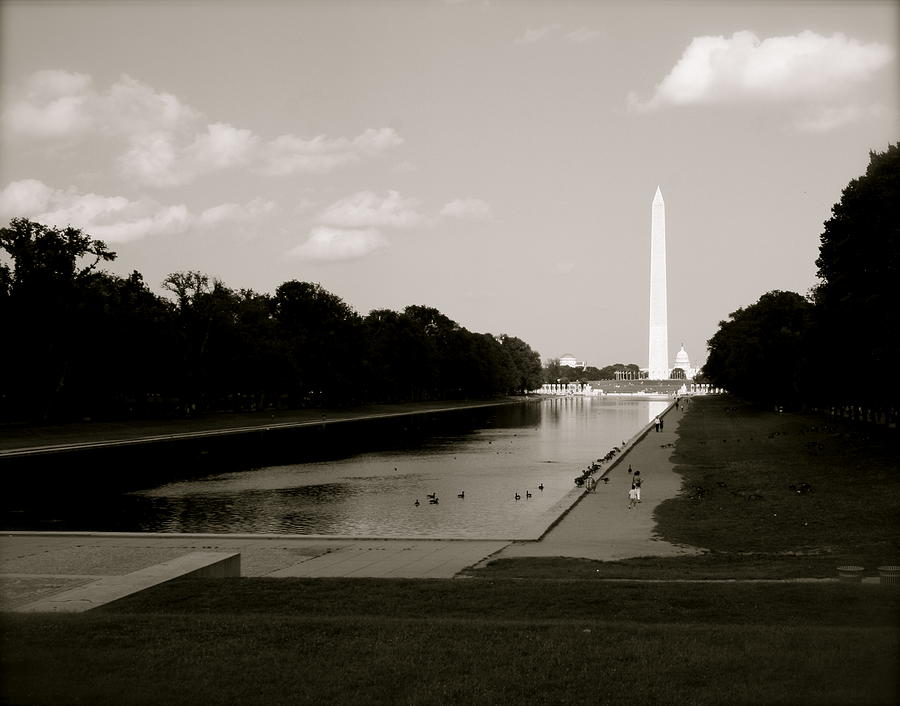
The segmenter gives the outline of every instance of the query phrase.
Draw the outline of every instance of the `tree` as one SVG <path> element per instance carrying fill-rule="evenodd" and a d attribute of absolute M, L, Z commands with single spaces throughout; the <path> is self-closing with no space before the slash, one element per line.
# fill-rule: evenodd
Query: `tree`
<path fill-rule="evenodd" d="M 4 403 L 14 413 L 46 420 L 52 416 L 54 404 L 64 396 L 72 364 L 73 353 L 83 341 L 79 330 L 84 321 L 77 314 L 92 280 L 98 276 L 97 265 L 117 257 L 102 241 L 92 239 L 80 230 L 72 227 L 58 228 L 44 225 L 22 218 L 14 218 L 6 228 L 0 229 L 0 249 L 9 256 L 11 264 L 0 267 L 0 308 L 8 344 L 1 347 L 0 367 L 7 372 L 16 371 L 9 378 Z"/>
<path fill-rule="evenodd" d="M 840 202 L 835 205 L 821 235 L 819 256 L 816 261 L 820 283 L 813 291 L 817 320 L 815 347 L 821 355 L 838 346 L 853 368 L 870 374 L 889 371 L 900 355 L 897 333 L 900 319 L 900 225 L 900 143 L 895 143 L 883 153 L 870 152 L 870 160 L 865 175 L 851 181 L 843 191 Z M 895 404 L 899 392 L 897 376 L 889 375 L 877 385 L 860 386 L 848 376 L 829 381 L 827 386 L 809 379 L 809 394 L 820 397 L 829 394 L 838 400 L 885 404 Z M 819 359 L 815 377 L 827 375 L 831 361 Z"/>
<path fill-rule="evenodd" d="M 540 387 L 542 371 L 539 354 L 521 339 L 501 333 L 499 340 L 502 347 L 508 353 L 512 367 L 513 388 L 516 392 L 523 393 Z"/>
<path fill-rule="evenodd" d="M 361 319 L 355 311 L 338 297 L 317 284 L 293 280 L 279 285 L 273 298 L 273 313 L 279 337 L 289 358 L 292 371 L 289 388 L 296 404 L 347 403 L 353 401 L 354 387 L 364 357 L 361 339 Z"/>
<path fill-rule="evenodd" d="M 714 385 L 725 388 L 743 398 L 761 404 L 796 404 L 801 398 L 800 384 L 801 372 L 805 364 L 809 333 L 812 323 L 813 305 L 801 295 L 791 292 L 773 291 L 765 294 L 754 304 L 731 313 L 728 320 L 719 323 L 719 329 L 708 342 L 709 355 L 702 371 Z"/>

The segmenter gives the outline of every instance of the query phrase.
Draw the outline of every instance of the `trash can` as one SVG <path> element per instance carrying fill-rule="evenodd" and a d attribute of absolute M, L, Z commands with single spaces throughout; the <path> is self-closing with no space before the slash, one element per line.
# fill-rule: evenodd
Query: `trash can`
<path fill-rule="evenodd" d="M 900 566 L 887 565 L 877 567 L 880 579 L 880 583 L 885 584 L 896 584 L 900 583 Z"/>
<path fill-rule="evenodd" d="M 837 567 L 838 574 L 841 581 L 859 583 L 862 579 L 864 567 L 851 565 Z"/>

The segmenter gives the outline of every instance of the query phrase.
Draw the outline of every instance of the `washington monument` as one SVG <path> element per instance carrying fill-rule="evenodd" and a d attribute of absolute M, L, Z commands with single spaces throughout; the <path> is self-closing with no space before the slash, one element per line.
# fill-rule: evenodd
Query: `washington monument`
<path fill-rule="evenodd" d="M 649 345 L 648 376 L 652 380 L 668 379 L 670 374 L 668 361 L 667 316 L 666 252 L 665 235 L 665 205 L 661 192 L 658 186 L 652 203 L 650 277 Z"/>

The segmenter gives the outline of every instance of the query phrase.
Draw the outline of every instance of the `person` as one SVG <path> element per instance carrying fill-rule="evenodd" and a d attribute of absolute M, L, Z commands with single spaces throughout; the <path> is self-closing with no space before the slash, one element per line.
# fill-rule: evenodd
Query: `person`
<path fill-rule="evenodd" d="M 635 495 L 637 504 L 641 502 L 641 491 L 642 479 L 639 471 L 635 471 L 633 477 L 633 486 L 636 492 Z"/>
<path fill-rule="evenodd" d="M 655 429 L 656 433 L 660 431 L 661 424 L 661 420 L 659 416 L 657 416 L 654 420 Z"/>
<path fill-rule="evenodd" d="M 633 483 L 629 492 L 629 500 L 628 509 L 631 509 L 635 507 L 637 502 L 637 492 L 636 488 Z"/>
<path fill-rule="evenodd" d="M 659 419 L 659 431 L 662 431 L 664 427 L 664 420 L 661 416 Z"/>

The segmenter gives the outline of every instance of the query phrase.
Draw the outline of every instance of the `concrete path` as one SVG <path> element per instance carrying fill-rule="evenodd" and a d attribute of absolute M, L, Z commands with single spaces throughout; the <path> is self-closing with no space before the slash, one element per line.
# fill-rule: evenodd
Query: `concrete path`
<path fill-rule="evenodd" d="M 177 559 L 193 552 L 241 553 L 241 576 L 265 576 L 437 578 L 449 578 L 506 546 L 509 542 L 485 540 L 368 540 L 239 535 L 181 535 L 9 533 L 0 538 L 0 609 L 15 609 L 41 599 L 93 583 L 102 578 L 120 576 Z"/>
<path fill-rule="evenodd" d="M 664 416 L 663 431 L 655 432 L 651 426 L 646 435 L 624 454 L 606 475 L 609 483 L 600 483 L 594 492 L 588 493 L 538 542 L 514 542 L 491 558 L 560 556 L 604 560 L 614 560 L 640 556 L 668 556 L 698 553 L 696 548 L 674 545 L 658 539 L 654 533 L 653 509 L 662 501 L 677 495 L 681 486 L 681 476 L 675 473 L 670 457 L 677 437 L 677 428 L 685 412 L 672 408 Z M 628 494 L 632 477 L 627 471 L 629 467 L 640 471 L 643 481 L 641 502 L 635 509 L 628 509 Z"/>

